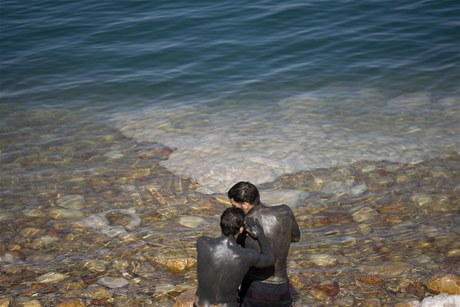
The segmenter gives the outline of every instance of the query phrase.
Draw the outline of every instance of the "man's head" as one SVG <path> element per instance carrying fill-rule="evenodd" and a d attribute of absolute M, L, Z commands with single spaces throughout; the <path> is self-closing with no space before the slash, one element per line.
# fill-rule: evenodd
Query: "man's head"
<path fill-rule="evenodd" d="M 235 235 L 243 232 L 244 228 L 244 213 L 241 208 L 229 207 L 223 213 L 221 217 L 220 224 L 221 230 L 224 235 L 227 236 Z"/>
<path fill-rule="evenodd" d="M 260 203 L 260 197 L 259 192 L 256 186 L 249 182 L 238 182 L 229 190 L 227 194 L 233 207 L 240 208 L 247 214 L 254 206 L 258 206 Z"/>

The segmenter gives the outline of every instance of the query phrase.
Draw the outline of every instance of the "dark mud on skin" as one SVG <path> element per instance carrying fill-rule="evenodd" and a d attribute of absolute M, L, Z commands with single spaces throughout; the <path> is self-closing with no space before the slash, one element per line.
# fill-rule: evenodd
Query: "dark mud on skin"
<path fill-rule="evenodd" d="M 154 143 L 137 143 L 107 126 L 66 110 L 57 109 L 17 110 L 11 108 L 0 112 L 0 264 L 0 299 L 14 307 L 36 300 L 43 306 L 51 306 L 75 299 L 88 306 L 172 306 L 181 293 L 196 286 L 195 257 L 195 239 L 202 235 L 214 236 L 219 233 L 218 219 L 225 206 L 212 196 L 194 192 L 198 185 L 187 178 L 179 178 L 158 164 L 172 152 L 170 148 Z M 446 152 L 440 157 L 430 158 L 415 164 L 363 161 L 341 167 L 298 172 L 283 176 L 260 188 L 295 189 L 308 191 L 310 195 L 294 211 L 302 232 L 301 242 L 292 244 L 288 269 L 298 305 L 377 306 L 391 306 L 400 302 L 417 301 L 434 294 L 427 286 L 428 280 L 438 273 L 460 275 L 460 206 L 460 156 L 455 152 Z"/>

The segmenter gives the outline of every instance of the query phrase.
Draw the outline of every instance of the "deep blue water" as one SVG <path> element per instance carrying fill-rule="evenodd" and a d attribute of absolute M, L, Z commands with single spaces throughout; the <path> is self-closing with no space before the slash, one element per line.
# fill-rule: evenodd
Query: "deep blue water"
<path fill-rule="evenodd" d="M 335 87 L 355 89 L 373 87 L 393 96 L 416 91 L 428 91 L 437 95 L 458 94 L 460 75 L 460 2 L 455 1 L 224 1 L 14 1 L 3 0 L 0 4 L 1 10 L 0 102 L 18 105 L 31 105 L 54 104 L 72 106 L 97 104 L 102 106 L 152 104 L 168 101 L 183 104 L 210 102 L 219 103 L 227 99 L 259 104 L 311 91 L 326 92 L 328 88 Z"/>

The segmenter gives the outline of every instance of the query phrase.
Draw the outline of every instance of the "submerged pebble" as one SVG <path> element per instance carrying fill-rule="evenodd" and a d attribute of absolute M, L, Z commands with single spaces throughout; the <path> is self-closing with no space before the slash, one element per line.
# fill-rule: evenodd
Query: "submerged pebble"
<path fill-rule="evenodd" d="M 67 274 L 65 274 L 57 272 L 49 272 L 47 273 L 42 275 L 36 278 L 37 281 L 41 283 L 57 283 L 69 277 Z"/>
<path fill-rule="evenodd" d="M 98 279 L 98 283 L 102 285 L 112 289 L 125 287 L 125 286 L 129 284 L 129 281 L 124 278 L 116 277 L 102 277 Z"/>
<path fill-rule="evenodd" d="M 81 195 L 67 195 L 57 200 L 56 204 L 61 207 L 72 210 L 78 210 L 82 209 L 85 205 L 85 200 L 83 196 Z"/>
<path fill-rule="evenodd" d="M 430 278 L 427 283 L 428 288 L 431 292 L 436 294 L 440 293 L 455 294 L 460 295 L 460 278 L 453 274 L 444 274 L 440 275 L 437 275 Z"/>
<path fill-rule="evenodd" d="M 181 216 L 179 220 L 179 224 L 189 228 L 194 228 L 198 227 L 204 223 L 205 221 L 205 219 L 201 217 L 195 216 Z"/>

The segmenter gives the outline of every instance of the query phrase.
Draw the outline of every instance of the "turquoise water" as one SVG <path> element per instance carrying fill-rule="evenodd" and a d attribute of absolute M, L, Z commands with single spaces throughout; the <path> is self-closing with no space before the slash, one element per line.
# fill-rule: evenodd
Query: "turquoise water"
<path fill-rule="evenodd" d="M 456 1 L 311 1 L 305 2 L 253 1 L 249 2 L 231 1 L 131 1 L 98 1 L 21 2 L 1 1 L 0 56 L 0 103 L 3 110 L 35 108 L 62 108 L 80 112 L 84 110 L 136 140 L 158 141 L 176 150 L 165 166 L 177 174 L 194 177 L 198 182 L 215 182 L 224 189 L 247 169 L 248 178 L 258 183 L 272 180 L 283 173 L 362 160 L 414 161 L 437 154 L 444 149 L 458 151 L 460 74 L 460 3 Z"/>
<path fill-rule="evenodd" d="M 156 104 L 169 99 L 184 104 L 220 101 L 224 99 L 241 99 L 248 103 L 262 103 L 305 92 L 320 91 L 330 87 L 361 88 L 376 87 L 392 95 L 423 90 L 442 95 L 459 92 L 460 66 L 460 4 L 456 1 L 340 1 L 332 3 L 325 1 L 292 2 L 282 3 L 275 1 L 230 2 L 199 1 L 191 3 L 186 1 L 129 1 L 117 3 L 110 1 L 65 1 L 53 2 L 33 1 L 1 1 L 1 102 L 25 105 L 59 104 L 69 106 L 93 104 L 113 105 L 138 103 L 143 104 Z"/>

